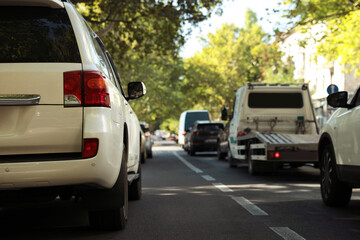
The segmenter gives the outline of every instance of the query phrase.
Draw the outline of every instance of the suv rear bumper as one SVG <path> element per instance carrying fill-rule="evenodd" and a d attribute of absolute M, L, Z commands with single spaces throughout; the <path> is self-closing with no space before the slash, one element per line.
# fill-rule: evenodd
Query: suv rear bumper
<path fill-rule="evenodd" d="M 100 160 L 110 157 L 105 154 L 98 154 L 95 158 L 76 160 L 36 162 L 12 163 L 6 163 L 0 164 L 0 190 L 5 190 L 42 187 L 60 186 L 86 184 L 93 185 L 104 188 L 111 188 L 113 185 L 118 175 L 120 169 L 115 166 L 111 166 L 108 161 Z"/>
<path fill-rule="evenodd" d="M 98 151 L 96 157 L 85 159 L 75 159 L 47 161 L 43 161 L 39 159 L 25 162 L 21 161 L 9 163 L 0 163 L 0 190 L 7 190 L 28 188 L 47 187 L 74 185 L 89 185 L 102 188 L 111 188 L 114 184 L 120 171 L 123 145 L 123 125 L 115 122 L 111 120 L 111 113 L 110 109 L 102 108 L 87 108 L 85 112 L 84 133 L 83 138 L 95 138 L 99 139 Z"/>

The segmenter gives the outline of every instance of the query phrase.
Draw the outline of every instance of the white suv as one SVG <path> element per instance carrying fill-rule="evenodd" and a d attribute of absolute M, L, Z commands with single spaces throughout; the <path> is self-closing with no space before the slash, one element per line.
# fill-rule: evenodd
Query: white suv
<path fill-rule="evenodd" d="M 0 0 L 0 36 L 1 40 L 0 67 L 0 204 L 4 206 L 18 202 L 45 201 L 60 198 L 65 200 L 74 197 L 81 198 L 89 210 L 89 222 L 92 227 L 111 230 L 124 228 L 127 220 L 128 210 L 128 199 L 139 199 L 141 195 L 140 146 L 140 129 L 138 119 L 126 100 L 139 98 L 146 92 L 143 83 L 137 82 L 128 84 L 128 97 L 124 93 L 119 76 L 110 56 L 100 39 L 91 29 L 73 5 L 67 1 L 53 0 Z"/>
<path fill-rule="evenodd" d="M 359 88 L 353 98 L 348 102 L 348 92 L 339 92 L 329 95 L 327 99 L 329 105 L 340 108 L 333 113 L 331 117 L 322 129 L 321 136 L 319 143 L 319 160 L 321 172 L 321 194 L 324 203 L 329 206 L 345 206 L 349 203 L 351 196 L 353 187 L 358 187 L 360 183 L 360 126 L 359 122 L 360 116 L 360 90 Z"/>

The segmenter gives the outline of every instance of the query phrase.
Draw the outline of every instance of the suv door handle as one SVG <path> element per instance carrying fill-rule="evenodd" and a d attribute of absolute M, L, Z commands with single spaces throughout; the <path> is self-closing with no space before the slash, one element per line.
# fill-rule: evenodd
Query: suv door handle
<path fill-rule="evenodd" d="M 31 105 L 35 105 L 39 104 L 40 98 L 41 98 L 40 95 L 36 94 L 2 94 L 4 95 L 0 95 L 0 105 L 3 106 L 12 106 Z"/>

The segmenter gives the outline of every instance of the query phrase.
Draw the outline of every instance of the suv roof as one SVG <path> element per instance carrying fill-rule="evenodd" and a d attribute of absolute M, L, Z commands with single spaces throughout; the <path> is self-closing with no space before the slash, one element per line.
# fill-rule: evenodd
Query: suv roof
<path fill-rule="evenodd" d="M 0 6 L 38 6 L 54 8 L 64 8 L 62 1 L 58 0 L 0 0 Z"/>

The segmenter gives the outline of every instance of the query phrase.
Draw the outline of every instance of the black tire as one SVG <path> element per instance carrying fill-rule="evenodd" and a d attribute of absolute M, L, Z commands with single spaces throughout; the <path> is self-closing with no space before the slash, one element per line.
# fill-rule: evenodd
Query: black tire
<path fill-rule="evenodd" d="M 141 165 L 139 164 L 138 172 L 139 176 L 137 179 L 132 182 L 129 186 L 129 200 L 139 200 L 141 198 L 142 192 L 142 182 L 141 169 Z"/>
<path fill-rule="evenodd" d="M 149 153 L 148 151 L 147 157 L 149 158 L 152 158 L 153 157 L 152 153 L 152 149 Z"/>
<path fill-rule="evenodd" d="M 195 156 L 196 153 L 193 147 L 190 146 L 189 155 L 191 156 Z"/>
<path fill-rule="evenodd" d="M 227 153 L 225 153 L 221 152 L 221 148 L 219 142 L 217 145 L 217 156 L 219 160 L 224 160 L 226 157 Z"/>
<path fill-rule="evenodd" d="M 123 156 L 119 176 L 113 188 L 103 193 L 112 198 L 111 201 L 116 201 L 117 206 L 111 205 L 111 208 L 107 209 L 97 210 L 93 211 L 89 211 L 89 223 L 91 228 L 98 230 L 123 230 L 126 226 L 128 215 L 128 192 L 127 169 L 127 154 L 126 149 L 124 144 Z M 102 204 L 107 204 L 105 203 L 99 203 Z M 98 193 L 101 194 L 101 192 Z"/>
<path fill-rule="evenodd" d="M 238 166 L 237 165 L 236 159 L 233 158 L 231 153 L 230 146 L 228 146 L 228 151 L 227 155 L 230 168 L 234 168 Z"/>
<path fill-rule="evenodd" d="M 145 151 L 141 153 L 141 163 L 144 164 L 146 163 L 147 155 L 146 156 L 146 151 Z"/>
<path fill-rule="evenodd" d="M 321 183 L 320 181 L 321 189 L 321 193 L 322 199 L 325 205 L 333 207 L 340 207 L 347 206 L 350 200 L 352 193 L 352 189 L 347 183 L 341 182 L 338 178 L 336 166 L 336 161 L 334 151 L 332 145 L 328 144 L 323 150 L 320 156 L 320 169 Z"/>

